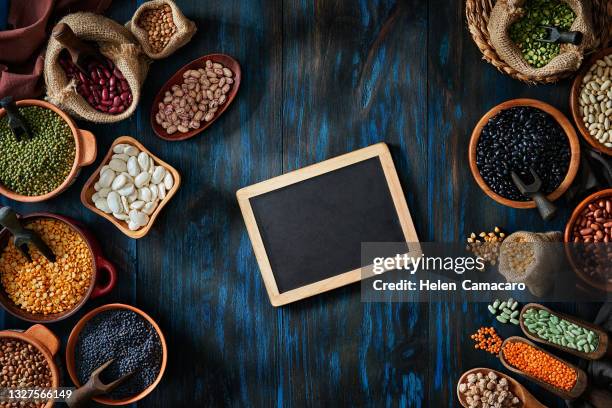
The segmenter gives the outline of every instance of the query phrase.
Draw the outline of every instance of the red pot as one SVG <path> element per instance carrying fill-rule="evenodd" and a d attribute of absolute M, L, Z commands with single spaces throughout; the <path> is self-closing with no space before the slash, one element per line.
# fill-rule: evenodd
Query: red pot
<path fill-rule="evenodd" d="M 9 298 L 3 288 L 0 285 L 0 304 L 6 311 L 19 318 L 30 322 L 43 323 L 50 323 L 62 320 L 74 314 L 86 303 L 89 298 L 95 298 L 106 295 L 111 292 L 115 285 L 117 280 L 117 273 L 116 269 L 112 263 L 103 257 L 100 245 L 92 234 L 79 222 L 68 217 L 63 216 L 46 212 L 39 212 L 20 217 L 20 219 L 25 221 L 32 220 L 39 218 L 51 218 L 66 223 L 84 239 L 88 246 L 92 257 L 93 270 L 89 287 L 85 294 L 71 309 L 58 313 L 45 315 L 29 313 L 18 306 Z M 10 233 L 5 229 L 0 230 L 0 248 L 4 248 L 9 237 Z M 102 274 L 106 275 L 107 281 L 104 285 L 100 283 Z"/>

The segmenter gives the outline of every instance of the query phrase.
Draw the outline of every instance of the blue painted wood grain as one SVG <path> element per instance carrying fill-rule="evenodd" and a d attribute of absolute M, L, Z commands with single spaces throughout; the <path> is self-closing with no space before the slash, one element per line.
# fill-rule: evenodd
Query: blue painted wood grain
<path fill-rule="evenodd" d="M 520 211 L 503 207 L 486 198 L 473 181 L 467 165 L 467 147 L 471 129 L 483 113 L 502 100 L 519 97 L 540 98 L 567 112 L 568 82 L 553 86 L 529 87 L 500 74 L 482 60 L 466 29 L 462 2 L 403 0 L 233 0 L 217 1 L 177 0 L 177 4 L 199 27 L 192 41 L 165 60 L 154 61 L 144 87 L 140 106 L 133 118 L 114 125 L 80 124 L 98 135 L 99 160 L 117 135 L 132 135 L 181 172 L 184 183 L 146 238 L 136 241 L 125 238 L 111 224 L 82 208 L 77 194 L 94 167 L 85 169 L 68 192 L 44 204 L 26 205 L 0 200 L 24 212 L 50 210 L 84 220 L 101 240 L 105 252 L 121 268 L 118 288 L 107 298 L 89 302 L 77 316 L 50 327 L 65 339 L 76 319 L 95 306 L 113 300 L 133 304 L 153 315 L 165 332 L 170 350 L 168 370 L 157 391 L 135 407 L 221 406 L 288 407 L 316 406 L 457 407 L 454 388 L 461 371 L 477 365 L 500 366 L 494 358 L 474 351 L 467 337 L 481 325 L 491 324 L 484 305 L 463 303 L 397 304 L 361 303 L 358 284 L 277 309 L 270 306 L 234 195 L 236 189 L 382 140 L 389 144 L 421 241 L 461 241 L 466 234 L 499 225 L 510 229 L 561 229 L 569 210 L 565 207 L 555 221 L 545 226 L 535 211 Z M 164 142 L 153 134 L 148 120 L 154 95 L 173 72 L 198 56 L 217 52 L 234 55 L 242 65 L 243 81 L 236 101 L 216 124 L 196 138 L 180 143 Z M 114 1 L 109 16 L 126 22 L 141 1 Z M 0 312 L 0 328 L 23 328 L 28 326 Z M 529 387 L 550 406 L 563 406 L 534 386 Z"/>

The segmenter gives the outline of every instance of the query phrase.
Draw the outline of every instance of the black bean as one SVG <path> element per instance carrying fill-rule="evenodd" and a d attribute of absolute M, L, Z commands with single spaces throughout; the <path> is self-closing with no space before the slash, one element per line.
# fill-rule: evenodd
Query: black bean
<path fill-rule="evenodd" d="M 87 381 L 94 370 L 110 359 L 114 359 L 113 363 L 102 372 L 101 379 L 104 383 L 109 383 L 128 373 L 133 373 L 129 378 L 110 393 L 104 396 L 114 399 L 122 399 L 135 396 L 141 392 L 154 382 L 160 370 L 162 358 L 162 349 L 160 339 L 154 328 L 141 316 L 129 310 L 109 310 L 100 313 L 87 322 L 80 334 L 75 347 L 75 359 L 77 375 L 82 385 Z"/>
<path fill-rule="evenodd" d="M 529 201 L 528 197 L 523 196 L 516 187 L 511 178 L 511 171 L 515 171 L 526 183 L 532 182 L 530 170 L 531 166 L 542 180 L 542 191 L 546 194 L 550 194 L 561 184 L 568 170 L 571 155 L 569 142 L 564 131 L 552 116 L 545 112 L 533 107 L 521 106 L 503 110 L 489 120 L 482 130 L 476 149 L 476 165 L 483 179 L 492 190 L 503 197 L 517 201 Z"/>

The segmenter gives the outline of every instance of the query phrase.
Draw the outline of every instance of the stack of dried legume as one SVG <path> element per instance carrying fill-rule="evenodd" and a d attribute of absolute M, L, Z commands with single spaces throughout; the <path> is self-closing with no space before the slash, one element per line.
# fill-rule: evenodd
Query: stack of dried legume
<path fill-rule="evenodd" d="M 521 341 L 507 341 L 502 348 L 503 355 L 506 361 L 514 367 L 532 376 L 553 386 L 566 391 L 570 391 L 576 383 L 577 378 L 577 374 L 575 370 L 559 360 L 531 345 Z"/>
<path fill-rule="evenodd" d="M 71 171 L 74 162 L 76 149 L 73 134 L 68 124 L 58 114 L 51 110 L 37 106 L 19 107 L 19 111 L 32 133 L 32 139 L 17 140 L 8 124 L 8 119 L 6 115 L 0 119 L 0 182 L 8 189 L 20 195 L 33 196 L 40 196 L 52 191 L 62 184 Z"/>
<path fill-rule="evenodd" d="M 591 330 L 573 323 L 554 315 L 543 309 L 529 308 L 522 316 L 525 326 L 532 335 L 555 344 L 579 351 L 587 353 L 595 351 L 598 347 L 599 339 L 597 334 Z"/>
<path fill-rule="evenodd" d="M 588 131 L 595 139 L 608 148 L 612 148 L 612 55 L 607 55 L 592 65 L 587 73 L 583 78 L 580 93 L 579 103 L 584 124 Z"/>
<path fill-rule="evenodd" d="M 28 261 L 15 246 L 11 240 L 4 249 L 0 258 L 0 281 L 9 298 L 22 309 L 34 314 L 50 314 L 63 312 L 70 309 L 82 299 L 90 286 L 93 267 L 91 251 L 82 237 L 67 224 L 54 219 L 37 219 L 26 226 L 35 231 L 51 249 L 56 257 L 56 263 L 51 263 L 35 249 L 31 246 L 32 263 Z"/>
<path fill-rule="evenodd" d="M 18 339 L 8 338 L 0 338 L 0 389 L 14 388 L 25 389 L 31 389 L 38 388 L 49 389 L 52 385 L 52 377 L 50 367 L 43 354 L 30 344 Z M 0 403 L 0 408 L 18 407 L 31 408 L 40 408 L 46 405 L 46 401 L 40 402 L 28 401 L 24 401 L 17 403 L 13 401 L 4 401 Z"/>
<path fill-rule="evenodd" d="M 147 31 L 149 45 L 155 53 L 161 52 L 166 46 L 172 37 L 176 32 L 177 28 L 173 21 L 172 9 L 167 3 L 161 6 L 148 9 L 143 11 L 137 23 L 140 27 Z"/>

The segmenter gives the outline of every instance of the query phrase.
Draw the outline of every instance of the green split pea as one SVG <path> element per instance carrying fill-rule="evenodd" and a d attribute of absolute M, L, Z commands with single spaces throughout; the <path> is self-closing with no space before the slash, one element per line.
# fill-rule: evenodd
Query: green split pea
<path fill-rule="evenodd" d="M 0 119 L 0 182 L 8 189 L 20 195 L 33 196 L 43 195 L 56 189 L 66 178 L 70 172 L 75 158 L 75 143 L 70 127 L 58 114 L 51 110 L 37 106 L 19 107 L 20 112 L 29 128 L 32 135 L 32 139 L 17 140 L 8 124 L 7 114 Z"/>
<path fill-rule="evenodd" d="M 554 344 L 560 345 L 578 351 L 587 353 L 595 351 L 598 346 L 599 339 L 596 333 L 586 328 L 570 322 L 546 311 L 542 309 L 530 308 L 523 315 L 524 325 L 531 334 Z"/>
<path fill-rule="evenodd" d="M 509 30 L 509 35 L 511 39 L 521 50 L 523 57 L 528 64 L 536 68 L 540 68 L 546 65 L 561 52 L 559 44 L 541 42 L 536 40 L 543 38 L 546 33 L 546 29 L 539 27 L 543 25 L 553 26 L 563 31 L 569 31 L 574 21 L 576 16 L 572 9 L 564 2 L 556 0 L 527 0 L 523 6 L 525 15 L 512 24 Z"/>

